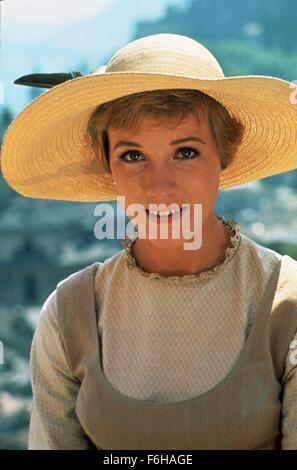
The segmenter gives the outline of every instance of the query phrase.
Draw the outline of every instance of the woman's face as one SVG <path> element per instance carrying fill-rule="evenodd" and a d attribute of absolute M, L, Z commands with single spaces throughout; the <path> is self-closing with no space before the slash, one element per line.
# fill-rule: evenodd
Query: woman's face
<path fill-rule="evenodd" d="M 179 206 L 190 203 L 191 231 L 194 226 L 192 222 L 194 215 L 193 204 L 202 204 L 202 222 L 213 216 L 213 210 L 218 190 L 219 176 L 221 169 L 217 148 L 207 123 L 206 107 L 201 108 L 199 124 L 192 113 L 188 115 L 178 124 L 176 119 L 161 126 L 151 117 L 145 118 L 138 133 L 121 129 L 109 128 L 110 167 L 115 184 L 116 192 L 120 195 L 125 197 L 125 210 L 130 204 L 137 203 L 148 209 L 150 204 L 162 204 L 169 205 L 175 203 Z M 151 221 L 152 217 L 147 214 L 147 219 Z M 155 222 L 158 217 L 154 217 Z M 177 240 L 172 240 L 177 244 Z"/>

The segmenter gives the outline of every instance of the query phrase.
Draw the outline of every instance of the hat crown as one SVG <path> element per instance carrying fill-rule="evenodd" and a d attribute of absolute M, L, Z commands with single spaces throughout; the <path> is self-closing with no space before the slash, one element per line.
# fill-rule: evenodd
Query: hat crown
<path fill-rule="evenodd" d="M 208 49 L 197 41 L 185 35 L 161 33 L 136 39 L 120 49 L 111 57 L 105 68 L 105 73 L 114 72 L 156 73 L 194 77 L 200 79 L 220 79 L 224 77 L 224 73 L 218 61 Z"/>

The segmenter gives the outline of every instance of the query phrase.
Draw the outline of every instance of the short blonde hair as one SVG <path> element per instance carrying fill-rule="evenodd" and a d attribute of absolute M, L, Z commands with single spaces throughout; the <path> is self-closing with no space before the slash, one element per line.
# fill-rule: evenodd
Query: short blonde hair
<path fill-rule="evenodd" d="M 165 90 L 156 90 L 132 94 L 107 102 L 96 107 L 88 120 L 86 128 L 86 137 L 96 154 L 103 157 L 103 165 L 107 172 L 111 173 L 109 162 L 109 148 L 108 127 L 121 128 L 138 131 L 144 118 L 148 116 L 156 119 L 159 124 L 166 123 L 180 116 L 180 121 L 191 113 L 199 120 L 199 108 L 206 105 L 208 125 L 219 152 L 221 163 L 221 168 L 225 169 L 234 158 L 238 147 L 242 140 L 244 129 L 243 124 L 230 115 L 224 106 L 208 95 L 197 90 L 187 89 L 167 89 Z"/>

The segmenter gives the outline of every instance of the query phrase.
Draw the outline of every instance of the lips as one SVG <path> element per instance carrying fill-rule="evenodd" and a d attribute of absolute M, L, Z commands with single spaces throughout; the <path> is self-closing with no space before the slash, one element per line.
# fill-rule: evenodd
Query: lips
<path fill-rule="evenodd" d="M 164 216 L 160 215 L 152 214 L 147 208 L 146 211 L 147 215 L 153 218 L 162 219 L 166 219 L 166 216 L 169 220 L 170 219 L 174 216 L 177 216 L 181 214 L 184 208 L 185 207 L 179 206 L 180 210 L 172 214 L 168 214 L 167 216 L 163 215 Z"/>
<path fill-rule="evenodd" d="M 180 209 L 179 213 L 180 212 L 183 210 L 183 206 L 182 205 L 178 205 L 178 208 Z M 149 211 L 146 207 L 145 211 L 149 213 Z M 166 207 L 170 207 L 171 204 L 167 204 L 169 205 L 166 205 Z M 158 206 L 158 204 L 155 205 Z M 161 211 L 162 213 L 162 210 Z"/>

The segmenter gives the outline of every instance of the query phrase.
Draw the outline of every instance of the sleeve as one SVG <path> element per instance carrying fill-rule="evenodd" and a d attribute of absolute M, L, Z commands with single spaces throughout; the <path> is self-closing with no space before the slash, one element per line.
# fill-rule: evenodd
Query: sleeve
<path fill-rule="evenodd" d="M 68 366 L 61 336 L 58 329 L 56 291 L 54 290 L 42 306 L 37 326 L 33 336 L 30 355 L 30 372 L 33 395 L 29 427 L 28 450 L 84 450 L 97 449 L 84 432 L 77 417 L 75 410 L 76 398 L 79 390 L 80 384 L 72 374 Z"/>
<path fill-rule="evenodd" d="M 281 446 L 282 450 L 297 450 L 297 332 L 294 338 L 291 342 L 289 350 L 287 355 L 285 369 L 282 381 L 283 387 L 282 416 L 282 439 Z"/>

